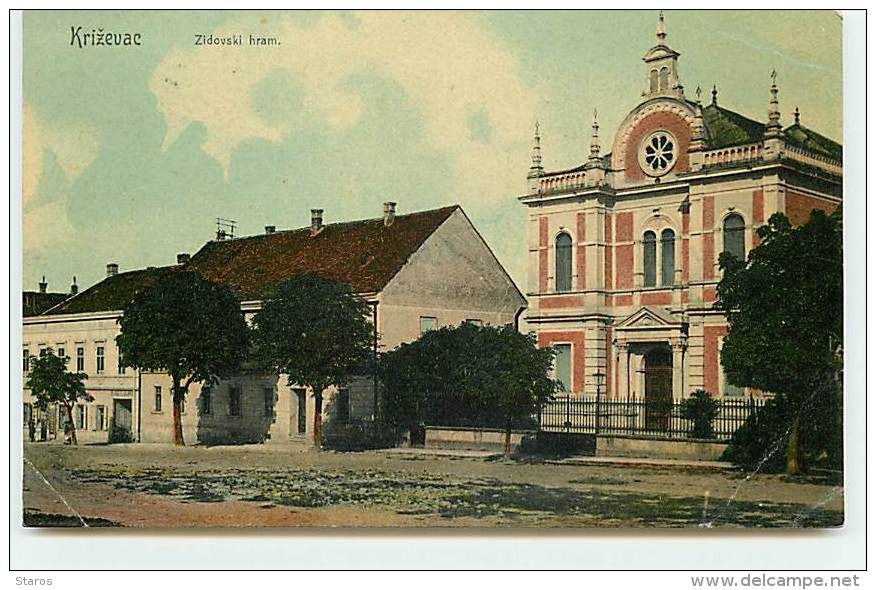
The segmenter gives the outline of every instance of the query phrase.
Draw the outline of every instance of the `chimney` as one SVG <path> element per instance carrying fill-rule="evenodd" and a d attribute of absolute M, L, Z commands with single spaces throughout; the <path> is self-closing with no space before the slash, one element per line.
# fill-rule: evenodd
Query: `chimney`
<path fill-rule="evenodd" d="M 109 277 L 114 276 L 118 274 L 118 264 L 116 263 L 109 263 L 106 267 L 106 276 Z"/>
<path fill-rule="evenodd" d="M 268 225 L 264 227 L 265 231 L 265 234 L 271 234 L 275 233 L 276 229 L 276 226 L 272 225 Z"/>
<path fill-rule="evenodd" d="M 42 280 L 39 284 L 39 292 L 42 293 L 46 293 L 47 291 L 47 283 L 45 277 L 43 275 Z"/>
<path fill-rule="evenodd" d="M 311 209 L 311 236 L 314 236 L 320 232 L 323 228 L 323 209 Z"/>
<path fill-rule="evenodd" d="M 73 282 L 70 288 L 70 294 L 75 296 L 78 292 L 78 286 L 76 281 L 76 277 L 74 276 L 73 278 Z"/>
<path fill-rule="evenodd" d="M 183 265 L 189 263 L 191 257 L 189 253 L 179 253 L 176 258 L 177 260 L 177 264 L 179 265 Z"/>
<path fill-rule="evenodd" d="M 385 226 L 390 226 L 394 222 L 397 202 L 384 202 L 383 220 Z"/>

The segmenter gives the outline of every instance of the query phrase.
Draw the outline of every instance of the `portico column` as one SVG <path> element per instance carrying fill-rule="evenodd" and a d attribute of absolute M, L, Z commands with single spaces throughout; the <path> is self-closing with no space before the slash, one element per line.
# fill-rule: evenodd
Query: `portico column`
<path fill-rule="evenodd" d="M 618 353 L 618 382 L 616 385 L 616 392 L 617 398 L 622 399 L 626 398 L 629 394 L 629 345 L 625 342 L 618 342 L 616 346 Z"/>
<path fill-rule="evenodd" d="M 673 401 L 681 401 L 685 395 L 685 387 L 688 385 L 683 382 L 684 376 L 683 364 L 684 360 L 685 342 L 681 340 L 672 339 L 671 343 L 672 353 L 672 385 Z"/>

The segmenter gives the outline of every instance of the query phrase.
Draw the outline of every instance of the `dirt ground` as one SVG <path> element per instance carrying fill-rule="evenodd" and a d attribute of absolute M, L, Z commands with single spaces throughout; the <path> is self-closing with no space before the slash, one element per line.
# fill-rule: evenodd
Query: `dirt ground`
<path fill-rule="evenodd" d="M 25 524 L 32 526 L 80 526 L 79 515 L 91 526 L 162 527 L 779 527 L 825 527 L 842 525 L 843 494 L 840 486 L 786 480 L 783 476 L 745 474 L 728 470 L 629 465 L 561 465 L 487 457 L 432 456 L 413 452 L 317 453 L 302 447 L 273 446 L 173 447 L 169 445 L 84 445 L 77 447 L 43 443 L 25 445 L 24 492 Z"/>

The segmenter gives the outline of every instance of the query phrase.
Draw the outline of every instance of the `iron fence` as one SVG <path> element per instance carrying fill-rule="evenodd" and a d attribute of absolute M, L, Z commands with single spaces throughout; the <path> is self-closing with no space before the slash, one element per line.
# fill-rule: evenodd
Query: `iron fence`
<path fill-rule="evenodd" d="M 540 430 L 552 432 L 564 432 L 598 434 L 608 434 L 678 439 L 691 438 L 693 427 L 693 421 L 682 417 L 682 401 L 653 401 L 640 398 L 612 399 L 564 395 L 556 398 L 543 407 L 537 417 Z M 765 399 L 745 398 L 719 400 L 718 414 L 713 421 L 713 439 L 725 441 L 730 439 L 735 431 L 744 423 L 749 416 L 763 407 Z"/>

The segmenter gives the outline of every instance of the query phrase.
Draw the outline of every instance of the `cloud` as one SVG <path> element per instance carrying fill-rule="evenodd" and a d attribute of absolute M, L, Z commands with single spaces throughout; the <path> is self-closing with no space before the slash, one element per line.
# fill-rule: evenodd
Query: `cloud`
<path fill-rule="evenodd" d="M 240 34 L 246 44 L 249 34 L 280 39 L 278 47 L 194 47 L 171 50 L 155 69 L 149 85 L 168 124 L 163 149 L 168 149 L 192 122 L 201 121 L 208 130 L 202 149 L 222 165 L 227 177 L 235 147 L 253 137 L 277 143 L 296 131 L 302 117 L 263 117 L 253 105 L 253 92 L 263 80 L 280 73 L 293 79 L 302 92 L 299 106 L 304 118 L 317 118 L 340 132 L 359 124 L 367 109 L 362 96 L 346 82 L 358 74 L 371 73 L 395 82 L 421 117 L 428 147 L 450 157 L 456 195 L 473 198 L 476 206 L 514 196 L 523 186 L 530 121 L 534 120 L 537 97 L 520 79 L 520 67 L 512 53 L 478 23 L 476 15 L 450 12 L 357 12 L 353 25 L 345 15 L 325 14 L 315 22 L 303 23 L 285 16 L 272 16 L 257 23 L 246 19 L 227 24 L 211 33 L 215 39 Z M 489 133 L 472 133 L 472 120 Z M 520 173 L 509 178 L 509 170 Z"/>
<path fill-rule="evenodd" d="M 44 248 L 52 244 L 72 240 L 73 232 L 66 210 L 70 184 L 95 160 L 99 146 L 98 134 L 91 126 L 83 122 L 49 124 L 39 118 L 30 104 L 25 103 L 23 107 L 23 239 L 24 249 Z"/>

